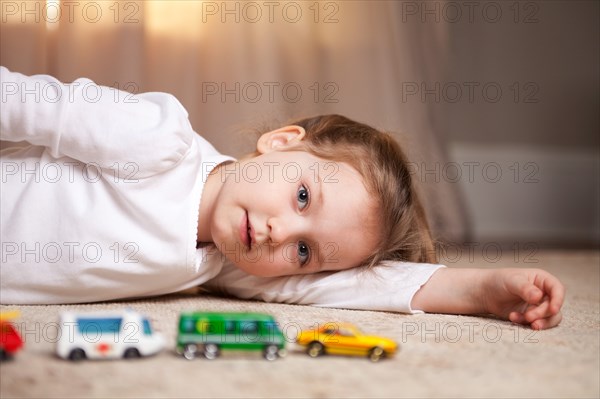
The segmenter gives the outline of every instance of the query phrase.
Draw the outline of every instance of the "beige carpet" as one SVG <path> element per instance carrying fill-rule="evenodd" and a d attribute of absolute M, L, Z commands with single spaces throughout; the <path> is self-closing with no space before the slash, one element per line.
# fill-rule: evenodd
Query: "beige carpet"
<path fill-rule="evenodd" d="M 141 301 L 73 306 L 39 306 L 19 307 L 21 318 L 18 323 L 26 340 L 26 347 L 13 361 L 0 364 L 0 397 L 286 397 L 311 397 L 322 398 L 347 397 L 600 397 L 600 391 L 600 252 L 545 251 L 535 254 L 536 264 L 523 264 L 524 254 L 518 254 L 519 263 L 514 263 L 513 254 L 506 251 L 498 262 L 490 263 L 478 255 L 472 263 L 466 255 L 450 266 L 465 267 L 534 266 L 546 269 L 561 277 L 568 290 L 563 323 L 557 328 L 537 333 L 502 321 L 476 317 L 441 315 L 408 315 L 249 302 L 203 295 L 181 294 Z M 286 358 L 268 362 L 258 357 L 230 357 L 209 361 L 201 359 L 188 362 L 173 353 L 177 317 L 181 310 L 201 310 L 266 311 L 274 314 L 290 338 L 296 328 L 329 321 L 344 321 L 356 323 L 366 331 L 394 338 L 402 347 L 397 357 L 374 364 L 362 358 L 330 357 L 312 359 L 290 347 L 290 352 Z M 154 320 L 154 325 L 167 337 L 168 349 L 155 357 L 130 361 L 86 361 L 76 364 L 56 358 L 53 353 L 57 316 L 63 310 L 93 310 L 118 308 L 127 306 L 145 313 Z"/>

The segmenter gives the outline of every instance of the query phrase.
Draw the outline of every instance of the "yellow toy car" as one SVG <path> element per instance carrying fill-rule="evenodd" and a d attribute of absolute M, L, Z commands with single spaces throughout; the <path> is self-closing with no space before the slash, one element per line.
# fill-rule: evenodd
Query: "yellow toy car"
<path fill-rule="evenodd" d="M 363 356 L 367 356 L 371 361 L 375 362 L 379 361 L 382 357 L 388 357 L 396 353 L 398 347 L 397 343 L 390 339 L 382 337 L 365 335 L 354 325 L 347 323 L 336 323 L 330 322 L 316 329 L 306 330 L 299 332 L 296 343 L 305 347 L 309 356 L 316 357 L 326 354 L 333 354 Z"/>

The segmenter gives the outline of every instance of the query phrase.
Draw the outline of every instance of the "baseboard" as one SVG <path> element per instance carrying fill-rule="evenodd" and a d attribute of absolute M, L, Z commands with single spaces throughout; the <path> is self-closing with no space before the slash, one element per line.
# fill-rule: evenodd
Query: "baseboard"
<path fill-rule="evenodd" d="M 449 146 L 449 155 L 452 163 L 439 168 L 440 178 L 455 182 L 461 186 L 472 220 L 474 238 L 479 241 L 518 242 L 530 241 L 543 245 L 563 242 L 567 245 L 589 245 L 596 246 L 600 243 L 600 164 L 597 149 L 561 149 L 538 147 L 477 145 L 464 143 L 455 143 Z"/>

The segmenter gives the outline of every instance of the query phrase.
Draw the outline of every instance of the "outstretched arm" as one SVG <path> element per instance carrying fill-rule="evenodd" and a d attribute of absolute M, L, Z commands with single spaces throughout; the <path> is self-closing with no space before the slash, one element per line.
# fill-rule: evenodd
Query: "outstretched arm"
<path fill-rule="evenodd" d="M 411 304 L 412 308 L 434 313 L 465 314 L 481 314 L 490 313 L 516 323 L 528 325 L 537 330 L 550 328 L 559 324 L 562 318 L 560 310 L 564 301 L 565 289 L 559 280 L 548 272 L 538 269 L 456 269 L 448 268 L 438 270 L 414 296 Z"/>
<path fill-rule="evenodd" d="M 143 177 L 161 172 L 176 164 L 187 152 L 193 141 L 194 133 L 189 122 L 187 113 L 177 99 L 167 93 L 151 93 L 133 94 L 96 84 L 89 79 L 81 78 L 69 84 L 65 84 L 48 75 L 25 76 L 0 66 L 0 140 L 15 142 L 25 141 L 33 145 L 46 147 L 51 155 L 56 158 L 67 156 L 86 163 L 95 163 L 102 168 L 115 168 L 115 164 L 133 163 L 139 171 L 135 177 Z"/>
<path fill-rule="evenodd" d="M 436 271 L 445 267 L 439 265 L 403 262 L 390 262 L 380 265 L 373 270 L 364 270 L 356 268 L 335 272 L 327 272 L 274 278 L 253 276 L 239 269 L 227 261 L 218 276 L 202 285 L 209 290 L 225 293 L 246 299 L 257 299 L 270 302 L 290 303 L 339 308 L 386 311 L 409 313 L 417 313 L 410 306 L 413 295 Z"/>

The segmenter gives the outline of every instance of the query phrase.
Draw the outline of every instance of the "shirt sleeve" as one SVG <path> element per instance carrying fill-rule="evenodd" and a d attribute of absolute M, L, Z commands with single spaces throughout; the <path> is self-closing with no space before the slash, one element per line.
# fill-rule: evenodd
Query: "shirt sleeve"
<path fill-rule="evenodd" d="M 429 279 L 435 271 L 446 266 L 433 264 L 400 262 L 386 262 L 373 269 L 365 270 L 356 268 L 342 271 L 272 278 L 257 277 L 244 272 L 231 263 L 226 264 L 217 276 L 203 285 L 208 290 L 228 294 L 244 299 L 256 299 L 265 301 L 326 307 L 411 313 L 424 313 L 411 308 L 411 302 L 414 295 Z"/>
<path fill-rule="evenodd" d="M 135 163 L 141 177 L 158 173 L 172 167 L 183 158 L 192 144 L 194 132 L 189 122 L 187 112 L 175 97 L 169 94 L 156 92 L 152 93 L 134 94 L 108 87 L 98 85 L 86 78 L 80 78 L 69 84 L 64 84 L 53 77 L 46 75 L 27 76 L 10 71 L 4 67 L 0 67 L 0 140 L 16 142 L 25 141 L 34 145 L 46 147 L 53 157 L 67 156 L 85 163 L 94 163 L 103 168 L 120 167 L 114 163 Z"/>

